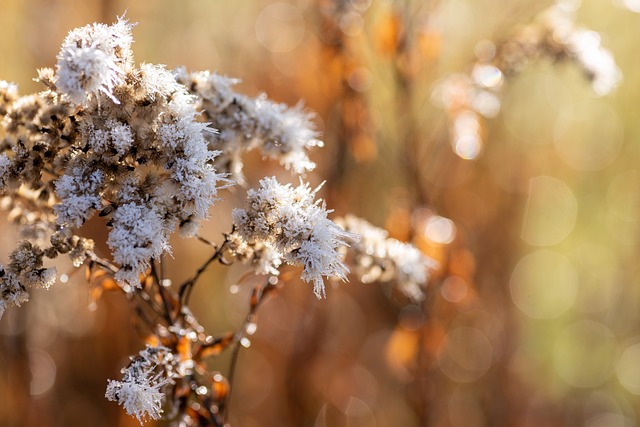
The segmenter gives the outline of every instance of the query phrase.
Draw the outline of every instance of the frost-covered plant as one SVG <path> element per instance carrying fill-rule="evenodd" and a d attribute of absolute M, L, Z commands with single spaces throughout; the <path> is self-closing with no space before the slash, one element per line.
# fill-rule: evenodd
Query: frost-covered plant
<path fill-rule="evenodd" d="M 257 245 L 262 248 L 271 248 L 260 252 L 269 254 L 269 260 L 263 259 L 262 263 L 272 263 L 267 267 L 261 267 L 267 271 L 276 271 L 282 260 L 291 265 L 304 267 L 301 277 L 305 282 L 313 282 L 315 295 L 319 297 L 326 295 L 322 276 L 345 279 L 348 271 L 336 249 L 347 246 L 345 239 L 357 240 L 356 236 L 344 230 L 327 218 L 328 212 L 323 203 L 315 202 L 314 197 L 318 190 L 311 190 L 308 184 L 302 184 L 294 188 L 290 185 L 282 185 L 274 177 L 262 179 L 259 189 L 248 191 L 247 209 L 234 209 L 233 218 L 237 236 L 232 250 L 242 256 L 246 256 L 247 249 Z"/>
<path fill-rule="evenodd" d="M 356 274 L 365 281 L 389 279 L 362 274 L 364 254 L 380 243 L 384 250 L 376 251 L 371 261 L 392 270 L 400 289 L 416 300 L 423 294 L 433 264 L 413 246 L 394 241 L 364 222 L 349 219 L 337 225 L 315 190 L 300 178 L 299 186 L 279 182 L 275 177 L 264 177 L 257 188 L 247 190 L 246 204 L 228 213 L 233 225 L 220 244 L 214 244 L 198 234 L 199 224 L 206 219 L 222 188 L 242 184 L 242 153 L 257 148 L 264 156 L 276 159 L 295 175 L 315 168 L 307 153 L 312 148 L 322 146 L 308 112 L 270 101 L 263 95 L 253 99 L 232 91 L 235 80 L 207 72 L 190 73 L 181 68 L 173 72 L 160 65 L 134 63 L 131 47 L 131 24 L 121 18 L 114 25 L 94 24 L 71 31 L 62 44 L 55 69 L 45 68 L 38 73 L 45 90 L 33 95 L 19 96 L 16 85 L 0 81 L 0 184 L 1 206 L 20 227 L 23 239 L 12 253 L 8 267 L 0 267 L 0 317 L 9 306 L 19 306 L 29 299 L 29 288 L 49 288 L 58 278 L 51 260 L 65 253 L 75 267 L 86 266 L 91 285 L 100 290 L 116 289 L 124 292 L 138 319 L 149 327 L 148 345 L 122 371 L 122 380 L 109 380 L 105 395 L 142 423 L 166 416 L 179 425 L 225 425 L 229 384 L 223 375 L 206 371 L 205 360 L 239 344 L 255 330 L 255 312 L 266 296 L 277 289 L 279 270 L 286 265 L 298 268 L 300 280 L 311 283 L 318 299 L 325 296 L 325 280 L 346 281 L 349 261 L 356 259 Z M 206 334 L 188 307 L 190 293 L 205 269 L 216 260 L 221 263 L 244 262 L 253 273 L 266 276 L 264 282 L 254 290 L 247 322 L 236 332 L 215 337 Z M 208 243 L 214 252 L 189 280 L 174 286 L 159 267 L 164 255 L 170 252 L 169 237 L 177 230 L 181 236 Z M 104 218 L 94 224 L 108 228 L 107 254 L 99 256 L 83 225 L 97 216 Z M 382 240 L 375 243 L 376 232 Z M 344 256 L 351 249 L 354 256 Z"/>
<path fill-rule="evenodd" d="M 242 153 L 258 148 L 264 156 L 278 159 L 282 165 L 296 173 L 301 173 L 313 170 L 316 165 L 309 159 L 305 150 L 322 145 L 311 121 L 313 116 L 298 106 L 292 109 L 283 104 L 278 104 L 268 100 L 264 94 L 252 99 L 233 91 L 232 86 L 240 81 L 206 71 L 189 74 L 183 67 L 175 71 L 177 81 L 185 85 L 193 94 L 197 95 L 197 109 L 203 111 L 203 118 L 218 132 L 211 132 L 205 135 L 211 147 L 222 151 L 216 160 L 216 166 L 219 170 L 229 174 L 236 182 L 244 183 L 244 177 L 242 173 Z"/>
<path fill-rule="evenodd" d="M 161 346 L 155 347 L 148 347 L 141 351 L 138 356 L 131 358 L 131 364 L 122 370 L 123 377 L 122 381 L 109 380 L 105 396 L 108 400 L 117 402 L 131 415 L 136 417 L 141 423 L 149 418 L 155 420 L 160 418 L 163 411 L 161 406 L 166 394 L 160 391 L 166 385 L 171 383 L 174 376 L 178 375 L 175 369 L 178 362 L 169 349 Z"/>
<path fill-rule="evenodd" d="M 351 263 L 354 267 L 354 273 L 362 283 L 380 282 L 390 282 L 396 284 L 400 291 L 415 301 L 421 301 L 424 297 L 424 291 L 429 279 L 429 272 L 437 268 L 438 264 L 414 246 L 389 237 L 386 231 L 375 226 L 362 219 L 349 215 L 343 218 L 339 218 L 335 221 L 353 236 L 358 236 L 357 239 L 350 238 L 346 239 L 350 246 L 348 251 L 343 250 L 343 255 L 351 258 Z"/>

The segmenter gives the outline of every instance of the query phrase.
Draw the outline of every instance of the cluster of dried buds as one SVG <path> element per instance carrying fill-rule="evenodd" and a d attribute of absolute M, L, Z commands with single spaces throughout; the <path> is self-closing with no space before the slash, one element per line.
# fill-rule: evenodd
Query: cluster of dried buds
<path fill-rule="evenodd" d="M 0 205 L 21 228 L 23 238 L 6 267 L 0 267 L 0 317 L 7 307 L 27 302 L 30 288 L 49 287 L 58 279 L 53 259 L 65 253 L 76 267 L 86 265 L 90 282 L 99 290 L 116 289 L 125 294 L 139 320 L 149 328 L 148 344 L 122 372 L 122 379 L 109 381 L 106 395 L 140 421 L 169 417 L 175 425 L 224 425 L 229 387 L 223 375 L 207 371 L 205 360 L 242 343 L 246 335 L 255 331 L 255 310 L 275 286 L 282 264 L 301 267 L 300 279 L 312 284 L 318 298 L 325 294 L 324 282 L 327 278 L 347 280 L 347 262 L 355 258 L 358 274 L 365 281 L 392 279 L 388 274 L 374 277 L 362 258 L 372 243 L 376 248 L 371 262 L 395 276 L 402 290 L 419 299 L 433 264 L 415 248 L 396 242 L 370 243 L 373 227 L 348 220 L 341 226 L 330 220 L 324 202 L 315 198 L 318 191 L 302 181 L 295 187 L 265 176 L 256 189 L 248 190 L 246 206 L 229 212 L 234 226 L 219 245 L 209 243 L 213 253 L 189 280 L 174 287 L 159 266 L 164 254 L 170 251 L 169 238 L 174 232 L 210 243 L 198 235 L 199 224 L 206 219 L 220 189 L 242 183 L 242 153 L 255 148 L 298 175 L 315 167 L 307 155 L 308 149 L 321 145 L 308 112 L 269 101 L 264 95 L 253 99 L 232 91 L 235 80 L 207 72 L 168 71 L 164 66 L 133 63 L 131 25 L 122 18 L 112 25 L 94 24 L 71 31 L 62 44 L 56 68 L 38 71 L 44 90 L 33 95 L 19 96 L 16 85 L 0 81 Z M 189 295 L 202 273 L 212 262 L 228 263 L 234 260 L 245 262 L 254 273 L 265 275 L 265 282 L 254 291 L 247 320 L 239 331 L 218 337 L 208 336 L 188 308 Z M 93 241 L 83 235 L 85 223 L 97 215 L 105 220 L 94 224 L 107 228 L 109 254 L 97 255 Z M 359 256 L 346 256 L 350 244 Z M 356 232 L 365 235 L 361 245 Z"/>

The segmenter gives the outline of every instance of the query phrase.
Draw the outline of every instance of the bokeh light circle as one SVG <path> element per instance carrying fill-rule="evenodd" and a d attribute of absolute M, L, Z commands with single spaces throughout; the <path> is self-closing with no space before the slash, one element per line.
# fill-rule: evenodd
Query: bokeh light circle
<path fill-rule="evenodd" d="M 556 178 L 545 176 L 538 176 L 530 180 L 530 188 L 524 224 L 521 236 L 524 241 L 534 246 L 546 246 L 558 244 L 567 237 L 575 227 L 578 209 L 577 198 L 566 183 Z"/>
<path fill-rule="evenodd" d="M 518 308 L 527 315 L 536 319 L 548 319 L 557 318 L 568 310 L 575 302 L 578 290 L 579 276 L 570 260 L 563 254 L 548 250 L 538 250 L 522 257 L 514 269 L 510 281 L 510 288 L 513 301 Z"/>
<path fill-rule="evenodd" d="M 448 244 L 452 242 L 456 235 L 456 228 L 454 222 L 448 219 L 440 216 L 435 215 L 426 220 L 424 235 L 432 242 L 443 244 Z"/>
<path fill-rule="evenodd" d="M 444 299 L 452 303 L 457 303 L 462 301 L 467 295 L 469 291 L 469 287 L 465 280 L 460 277 L 456 276 L 448 276 L 443 282 L 441 288 L 441 293 Z"/>
<path fill-rule="evenodd" d="M 611 330 L 604 324 L 589 320 L 581 320 L 564 328 L 557 337 L 552 353 L 553 365 L 557 374 L 568 384 L 574 387 L 583 388 L 597 387 L 606 382 L 613 373 L 617 352 L 617 341 Z"/>
<path fill-rule="evenodd" d="M 617 376 L 622 386 L 630 392 L 636 395 L 640 395 L 640 343 L 629 346 L 629 347 L 624 350 L 617 364 Z"/>
<path fill-rule="evenodd" d="M 46 351 L 38 349 L 31 349 L 29 352 L 29 363 L 31 374 L 30 394 L 33 396 L 39 396 L 49 391 L 55 382 L 57 367 L 52 357 Z"/>
<path fill-rule="evenodd" d="M 288 52 L 296 48 L 303 40 L 305 32 L 305 21 L 303 16 L 297 7 L 288 3 L 278 2 L 267 6 L 262 10 L 257 19 L 255 25 L 256 37 L 260 44 L 270 51 L 276 53 L 283 53 Z"/>
<path fill-rule="evenodd" d="M 492 344 L 484 333 L 478 329 L 469 327 L 459 327 L 448 332 L 445 338 L 443 346 L 438 351 L 437 358 L 440 369 L 449 377 L 455 381 L 464 383 L 473 382 L 479 379 L 490 369 L 493 359 L 494 350 Z"/>

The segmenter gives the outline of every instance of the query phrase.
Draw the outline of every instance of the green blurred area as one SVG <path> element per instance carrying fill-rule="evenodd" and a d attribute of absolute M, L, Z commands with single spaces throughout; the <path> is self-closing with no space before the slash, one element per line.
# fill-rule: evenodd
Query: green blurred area
<path fill-rule="evenodd" d="M 577 68 L 545 60 L 531 64 L 503 87 L 501 113 L 484 124 L 484 153 L 475 161 L 459 159 L 450 147 L 444 113 L 430 102 L 435 83 L 451 72 L 467 72 L 479 40 L 501 41 L 552 3 L 520 0 L 362 1 L 361 13 L 340 18 L 340 45 L 327 28 L 327 11 L 334 2 L 306 0 L 292 2 L 196 0 L 120 1 L 0 0 L 0 78 L 18 83 L 22 95 L 41 89 L 33 80 L 39 67 L 54 67 L 58 49 L 68 30 L 96 21 L 110 23 L 123 14 L 137 24 L 133 31 L 135 61 L 210 70 L 241 79 L 240 89 L 251 96 L 263 91 L 278 102 L 303 103 L 315 112 L 327 146 L 311 155 L 320 167 L 308 178 L 315 184 L 327 180 L 323 195 L 338 215 L 351 212 L 389 229 L 393 236 L 418 242 L 425 235 L 419 215 L 438 213 L 456 223 L 456 240 L 449 245 L 427 244 L 421 248 L 442 263 L 421 308 L 401 303 L 379 285 L 353 282 L 328 291 L 328 300 L 317 301 L 306 286 L 294 282 L 262 308 L 252 346 L 241 353 L 232 404 L 233 426 L 465 426 L 552 426 L 629 427 L 640 425 L 640 280 L 637 258 L 640 229 L 640 122 L 636 119 L 640 87 L 639 63 L 640 15 L 631 11 L 634 1 L 586 1 L 577 12 L 576 24 L 598 31 L 623 72 L 622 84 L 610 95 L 597 98 Z M 23 308 L 8 310 L 0 324 L 0 426 L 132 426 L 138 423 L 103 397 L 105 385 L 143 344 L 121 295 L 107 295 L 93 308 L 80 271 L 69 282 L 38 293 Z M 250 285 L 229 293 L 245 271 L 236 266 L 212 268 L 194 294 L 192 310 L 212 335 L 238 327 L 246 314 Z M 166 268 L 176 284 L 188 277 L 209 254 L 194 242 L 176 239 Z M 215 241 L 230 228 L 229 210 L 243 201 L 243 190 L 224 192 L 202 234 Z M 416 56 L 395 56 L 386 49 L 398 16 L 416 45 Z M 249 183 L 282 171 L 254 156 L 245 167 Z M 4 260 L 18 236 L 8 224 L 0 238 Z M 226 355 L 212 365 L 225 373 Z"/>

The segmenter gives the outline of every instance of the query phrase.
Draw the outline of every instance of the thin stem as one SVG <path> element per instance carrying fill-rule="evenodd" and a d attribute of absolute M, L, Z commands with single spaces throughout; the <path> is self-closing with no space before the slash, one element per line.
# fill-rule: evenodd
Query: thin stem
<path fill-rule="evenodd" d="M 196 238 L 200 241 L 208 245 L 209 246 L 216 248 L 217 245 L 209 240 L 199 235 L 197 235 Z"/>
<path fill-rule="evenodd" d="M 229 373 L 227 377 L 229 384 L 229 392 L 225 403 L 223 415 L 223 418 L 225 425 L 228 421 L 228 415 L 230 411 L 228 409 L 233 389 L 233 382 L 234 378 L 239 354 L 241 346 L 239 343 L 236 343 L 232 354 L 229 369 Z"/>
<path fill-rule="evenodd" d="M 146 304 L 154 313 L 156 315 L 168 321 L 170 326 L 172 323 L 171 318 L 166 316 L 164 310 L 154 302 L 146 292 L 137 292 L 129 293 L 125 292 L 123 288 L 119 287 L 127 296 L 129 301 L 137 315 L 141 318 L 151 331 L 154 331 L 157 322 L 153 322 L 145 313 L 141 305 L 142 304 Z M 119 268 L 105 259 L 98 256 L 92 251 L 87 251 L 86 255 L 90 262 L 100 267 L 112 276 L 116 274 Z M 139 302 L 135 301 L 134 297 L 138 298 Z M 165 307 L 166 312 L 169 313 L 166 306 Z"/>
<path fill-rule="evenodd" d="M 167 321 L 169 325 L 173 325 L 174 322 L 172 314 L 172 309 L 170 304 L 168 300 L 167 291 L 162 284 L 156 264 L 156 260 L 152 258 L 151 267 L 151 272 L 153 279 L 155 283 L 158 288 L 158 293 L 162 301 L 164 309 L 164 316 Z"/>
<path fill-rule="evenodd" d="M 188 305 L 192 290 L 198 280 L 209 265 L 215 261 L 218 260 L 223 263 L 227 263 L 222 256 L 227 247 L 228 239 L 226 235 L 223 243 L 219 246 L 211 257 L 205 261 L 191 278 L 186 281 L 181 285 L 178 293 L 178 297 L 181 305 Z M 217 246 L 213 245 L 211 246 L 215 247 Z"/>
<path fill-rule="evenodd" d="M 106 270 L 115 275 L 119 269 L 119 268 L 105 259 L 98 256 L 92 251 L 87 251 L 86 254 L 89 260 L 102 267 Z"/>
<path fill-rule="evenodd" d="M 234 336 L 233 341 L 234 348 L 231 357 L 227 379 L 229 383 L 229 392 L 227 396 L 223 412 L 224 423 L 228 423 L 228 417 L 229 411 L 228 409 L 233 389 L 233 384 L 240 350 L 242 346 L 241 341 L 247 333 L 248 324 L 255 323 L 257 310 L 266 299 L 265 297 L 277 287 L 270 284 L 271 277 L 264 283 L 255 287 L 252 293 L 249 312 L 246 317 L 241 327 Z"/>

